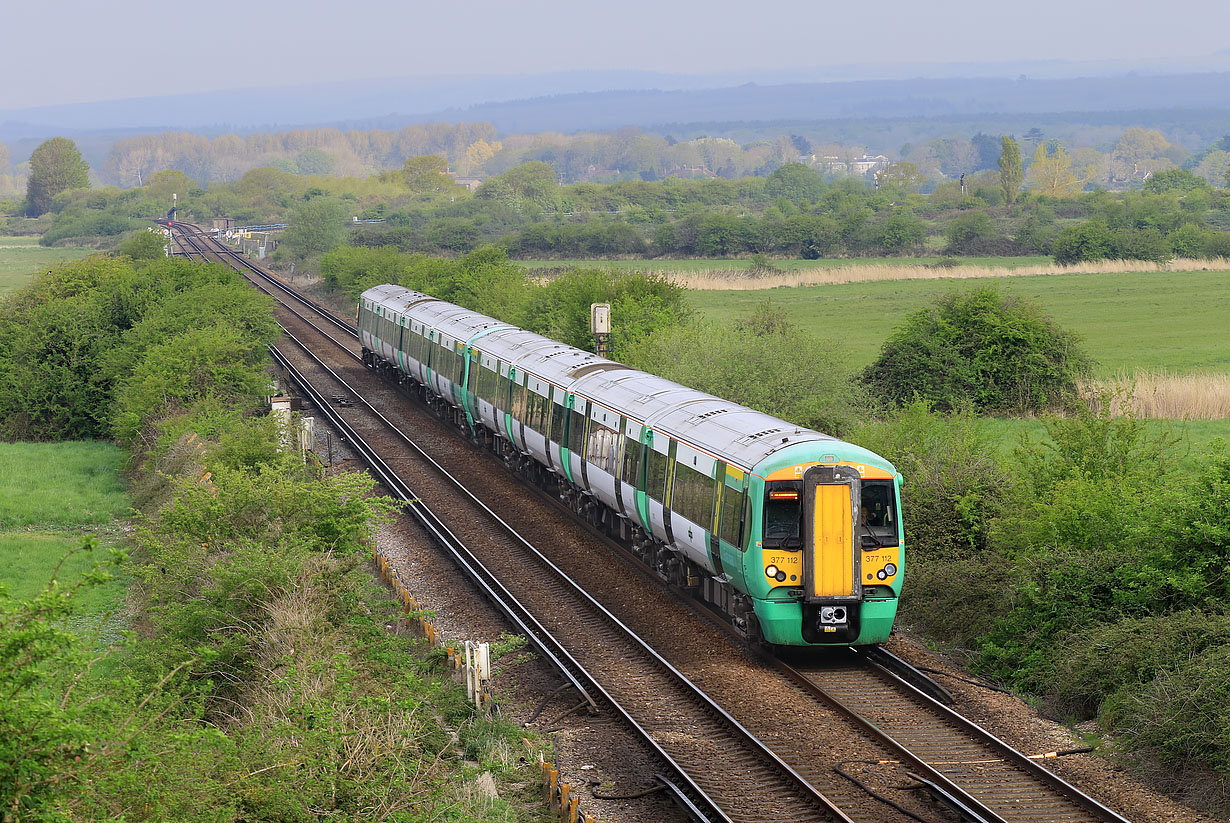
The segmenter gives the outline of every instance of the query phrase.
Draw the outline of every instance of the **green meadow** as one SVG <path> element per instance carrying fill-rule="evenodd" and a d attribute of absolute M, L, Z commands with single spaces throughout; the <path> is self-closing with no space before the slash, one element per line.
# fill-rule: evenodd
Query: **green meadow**
<path fill-rule="evenodd" d="M 99 539 L 99 548 L 95 553 L 79 552 L 70 556 L 59 572 L 61 581 L 73 581 L 92 567 L 103 549 L 117 545 L 121 538 L 117 523 L 129 513 L 129 502 L 120 474 L 124 459 L 122 451 L 113 445 L 95 442 L 68 442 L 60 443 L 0 443 L 0 582 L 14 599 L 28 599 L 45 587 L 58 563 L 91 534 Z M 82 593 L 79 617 L 88 625 L 97 625 L 97 618 L 123 604 L 123 585 L 117 580 Z"/>
<path fill-rule="evenodd" d="M 1045 275 L 994 279 L 994 285 L 1006 294 L 1016 295 L 1036 303 L 1061 326 L 1081 334 L 1086 350 L 1095 361 L 1095 375 L 1106 377 L 1146 370 L 1183 374 L 1195 372 L 1230 372 L 1230 272 L 1171 272 Z M 989 281 L 941 280 L 897 280 L 739 291 L 689 291 L 690 302 L 697 311 L 717 321 L 733 321 L 750 313 L 757 305 L 769 301 L 805 329 L 848 350 L 851 368 L 860 368 L 873 361 L 885 339 L 905 317 L 952 289 L 969 289 Z"/>
<path fill-rule="evenodd" d="M 82 258 L 93 252 L 93 249 L 78 247 L 48 247 L 38 246 L 38 237 L 20 236 L 0 236 L 0 294 L 22 286 L 36 273 L 46 271 L 59 261 Z"/>

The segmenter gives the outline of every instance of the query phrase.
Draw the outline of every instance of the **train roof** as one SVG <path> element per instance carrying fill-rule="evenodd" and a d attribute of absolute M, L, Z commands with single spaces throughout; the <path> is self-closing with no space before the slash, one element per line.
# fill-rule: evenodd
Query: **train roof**
<path fill-rule="evenodd" d="M 384 285 L 365 290 L 362 298 L 394 308 L 400 305 L 413 309 L 413 319 L 433 325 L 452 338 L 475 345 L 484 355 L 492 356 L 637 421 L 749 470 L 783 450 L 802 454 L 804 444 L 840 444 L 844 441 L 625 365 L 430 296 L 398 286 Z M 873 454 L 860 448 L 859 453 Z"/>

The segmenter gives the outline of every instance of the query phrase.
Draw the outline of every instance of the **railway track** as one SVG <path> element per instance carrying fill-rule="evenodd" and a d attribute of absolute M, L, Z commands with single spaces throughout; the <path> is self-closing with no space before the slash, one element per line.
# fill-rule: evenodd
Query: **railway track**
<path fill-rule="evenodd" d="M 571 622 L 586 624 L 590 633 L 560 639 L 561 648 L 619 650 L 592 658 L 555 654 L 577 667 L 571 674 L 580 690 L 605 700 L 652 741 L 651 746 L 678 771 L 682 794 L 699 810 L 709 801 L 714 819 L 963 820 L 986 821 L 1120 821 L 1124 819 L 889 672 L 855 655 L 819 663 L 813 660 L 774 663 L 789 680 L 795 695 L 828 707 L 872 743 L 846 749 L 839 759 L 827 752 L 820 764 L 800 762 L 797 747 L 788 763 L 772 752 L 786 741 L 770 733 L 768 745 L 708 696 L 695 703 L 701 690 L 632 631 L 586 592 L 564 571 L 490 510 L 489 533 L 503 529 L 517 538 L 486 557 L 492 568 L 474 555 L 471 573 L 499 576 L 530 565 L 545 570 L 556 582 L 528 596 L 525 609 L 548 614 L 559 587 L 572 586 L 578 603 Z M 181 235 L 190 255 L 219 260 L 242 270 L 316 332 L 322 323 L 342 357 L 359 358 L 353 328 L 230 250 L 220 248 L 181 225 Z M 829 766 L 836 759 L 840 773 L 895 762 L 950 810 L 947 817 L 922 816 L 915 810 L 870 804 L 859 790 L 844 790 Z M 334 371 L 335 385 L 350 396 L 362 396 L 375 378 L 360 367 L 349 383 Z M 772 780 L 773 791 L 752 801 L 728 795 L 732 779 L 735 786 Z M 296 355 L 282 355 L 288 367 L 309 358 L 329 369 L 300 342 Z M 669 677 L 675 684 L 669 695 L 648 688 Z M 662 714 L 663 705 L 675 708 L 691 703 L 690 714 Z M 726 761 L 734 771 L 714 781 L 719 761 Z M 347 437 L 379 439 L 379 432 L 355 430 Z M 363 389 L 351 384 L 358 375 L 368 378 Z M 475 544 L 493 536 L 480 534 L 466 542 Z M 399 429 L 386 419 L 382 426 Z M 647 655 L 633 665 L 634 655 Z M 372 448 L 371 461 L 381 460 Z"/>

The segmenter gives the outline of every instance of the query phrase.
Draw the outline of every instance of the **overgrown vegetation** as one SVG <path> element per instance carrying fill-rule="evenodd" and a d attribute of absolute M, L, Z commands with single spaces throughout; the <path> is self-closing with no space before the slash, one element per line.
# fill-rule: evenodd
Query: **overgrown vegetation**
<path fill-rule="evenodd" d="M 860 442 L 891 457 L 906 476 L 907 543 L 911 547 L 910 594 L 903 602 L 905 622 L 960 651 L 975 669 L 1037 699 L 1051 715 L 1076 720 L 1095 718 L 1124 744 L 1124 755 L 1157 783 L 1195 805 L 1224 809 L 1230 796 L 1230 769 L 1224 732 L 1230 719 L 1230 693 L 1227 689 L 1230 629 L 1225 610 L 1230 588 L 1230 460 L 1223 441 L 1197 460 L 1194 472 L 1183 468 L 1173 438 L 1132 419 L 1090 414 L 1048 420 L 1046 439 L 1024 441 L 1008 460 L 982 438 L 970 417 L 944 418 L 921 401 L 859 431 Z"/>
<path fill-rule="evenodd" d="M 454 260 L 398 253 L 391 250 L 341 247 L 325 255 L 321 265 L 326 285 L 353 299 L 369 286 L 394 282 L 470 308 L 581 348 L 592 350 L 594 342 L 588 327 L 590 304 L 603 301 L 612 304 L 612 356 L 624 358 L 630 347 L 660 329 L 672 327 L 691 315 L 683 288 L 662 276 L 637 272 L 620 273 L 607 270 L 572 269 L 542 282 L 532 280 L 524 269 L 510 262 L 501 250 L 488 246 Z"/>
<path fill-rule="evenodd" d="M 388 512 L 392 502 L 373 494 L 373 481 L 363 473 L 322 474 L 295 454 L 281 451 L 279 429 L 271 419 L 253 415 L 269 382 L 256 347 L 271 336 L 268 304 L 222 269 L 164 260 L 93 259 L 60 267 L 2 302 L 6 343 L 22 322 L 30 329 L 0 355 L 7 385 L 26 388 L 3 414 L 9 435 L 35 433 L 44 439 L 91 434 L 116 437 L 129 446 L 134 498 L 142 509 L 127 553 L 112 547 L 99 565 L 79 578 L 63 570 L 38 595 L 15 599 L 0 589 L 0 796 L 5 820 L 309 820 L 372 817 L 391 820 L 508 820 L 519 816 L 515 805 L 472 799 L 463 757 L 498 775 L 515 775 L 524 732 L 473 718 L 455 689 L 444 687 L 427 658 L 413 654 L 410 640 L 386 629 L 398 613 L 369 572 L 364 537 Z M 119 566 L 126 570 L 132 621 L 124 640 L 77 635 L 71 628 L 87 591 Z M 40 419 L 60 402 L 71 406 L 57 418 Z M 86 392 L 97 409 L 74 398 Z M 91 538 L 81 551 L 96 552 Z"/>

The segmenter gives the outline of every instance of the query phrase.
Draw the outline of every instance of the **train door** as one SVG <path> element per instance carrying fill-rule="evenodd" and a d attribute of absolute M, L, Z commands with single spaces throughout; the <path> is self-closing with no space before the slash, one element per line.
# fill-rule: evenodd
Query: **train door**
<path fill-rule="evenodd" d="M 475 426 L 475 422 L 479 415 L 477 391 L 477 386 L 479 375 L 479 360 L 481 353 L 468 346 L 462 348 L 464 359 L 462 383 L 464 387 L 465 409 L 468 421 L 472 430 Z"/>
<path fill-rule="evenodd" d="M 526 393 L 526 378 L 525 373 L 510 367 L 510 392 L 511 432 L 514 444 L 521 452 L 528 452 L 525 435 Z"/>
<path fill-rule="evenodd" d="M 547 408 L 548 418 L 545 424 L 549 462 L 550 467 L 572 483 L 571 467 L 566 463 L 566 430 L 570 401 L 563 387 L 547 384 L 549 404 Z"/>
<path fill-rule="evenodd" d="M 671 542 L 670 533 L 666 526 L 665 517 L 665 504 L 670 464 L 670 447 L 673 441 L 668 436 L 651 430 L 646 435 L 646 464 L 644 472 L 649 525 L 655 537 L 665 542 Z"/>
<path fill-rule="evenodd" d="M 808 610 L 814 617 L 814 631 L 821 635 L 858 635 L 854 624 L 859 610 L 850 607 L 862 598 L 861 559 L 855 526 L 858 521 L 862 481 L 854 468 L 839 466 L 814 466 L 806 471 L 803 478 L 803 542 L 804 601 L 815 608 Z"/>
<path fill-rule="evenodd" d="M 644 504 L 645 496 L 643 492 L 644 436 L 648 430 L 638 421 L 625 418 L 622 429 L 625 437 L 620 486 L 623 499 L 623 509 L 638 526 L 647 527 L 648 515 Z"/>

